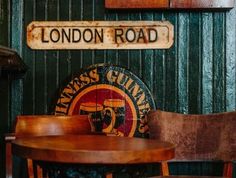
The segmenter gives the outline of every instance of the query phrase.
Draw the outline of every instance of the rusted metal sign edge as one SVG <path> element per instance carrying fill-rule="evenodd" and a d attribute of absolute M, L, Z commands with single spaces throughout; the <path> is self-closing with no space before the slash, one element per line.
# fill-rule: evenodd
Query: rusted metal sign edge
<path fill-rule="evenodd" d="M 174 41 L 174 27 L 170 22 L 166 21 L 34 21 L 28 25 L 27 30 L 27 43 L 30 48 L 35 49 L 43 50 L 58 49 L 167 49 L 171 47 Z"/>

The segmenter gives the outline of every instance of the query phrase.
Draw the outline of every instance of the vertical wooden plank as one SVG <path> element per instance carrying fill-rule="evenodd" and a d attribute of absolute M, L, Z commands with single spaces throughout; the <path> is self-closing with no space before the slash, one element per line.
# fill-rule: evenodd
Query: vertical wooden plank
<path fill-rule="evenodd" d="M 189 13 L 179 13 L 178 18 L 178 32 L 177 39 L 176 43 L 178 43 L 177 48 L 178 46 L 178 70 L 177 68 L 178 74 L 178 84 L 177 88 L 178 92 L 178 112 L 183 113 L 188 113 L 188 61 L 189 55 L 188 51 L 189 45 L 188 39 L 189 29 Z"/>
<path fill-rule="evenodd" d="M 106 50 L 105 55 L 105 61 L 106 63 L 115 64 L 118 54 L 117 56 L 118 53 L 117 50 Z M 108 21 L 113 21 L 117 20 L 117 13 L 114 11 L 110 11 L 107 13 L 105 13 L 105 20 Z"/>
<path fill-rule="evenodd" d="M 164 95 L 165 91 L 164 87 L 165 75 L 165 67 L 164 69 L 165 63 L 165 51 L 163 50 L 154 50 L 154 59 L 153 84 L 153 96 L 156 103 L 156 107 L 163 110 L 164 108 Z M 163 13 L 154 12 L 153 18 L 156 22 L 157 21 L 163 20 Z"/>
<path fill-rule="evenodd" d="M 142 73 L 142 69 L 141 71 L 140 68 L 142 65 L 141 54 L 141 50 L 130 50 L 129 53 L 129 69 L 139 77 L 141 77 Z M 132 20 L 136 21 L 141 20 L 141 13 L 137 12 L 134 12 L 129 15 L 129 20 L 131 20 L 132 22 Z"/>
<path fill-rule="evenodd" d="M 11 30 L 12 36 L 10 46 L 18 52 L 21 57 L 22 55 L 22 40 L 23 16 L 23 6 L 24 6 L 22 1 L 20 2 L 13 0 L 12 3 L 12 12 L 14 12 L 11 17 Z M 20 114 L 22 112 L 23 92 L 23 83 L 22 79 L 18 80 L 13 80 L 11 83 L 11 88 L 10 90 L 11 94 L 10 107 L 11 105 L 10 112 L 10 125 L 11 129 L 13 127 L 13 123 L 15 119 L 16 115 Z"/>
<path fill-rule="evenodd" d="M 153 93 L 153 67 L 154 62 L 153 58 L 154 54 L 154 50 L 150 50 L 152 49 L 148 50 L 142 50 L 141 57 L 142 65 L 140 66 L 140 70 L 142 70 L 142 78 L 143 82 L 147 85 L 148 89 Z M 153 21 L 153 14 L 151 13 L 146 12 L 141 14 L 141 20 L 146 21 Z"/>
<path fill-rule="evenodd" d="M 59 61 L 59 55 L 57 51 L 55 50 L 51 50 L 46 52 L 46 59 L 47 63 L 46 68 L 47 78 L 46 83 L 47 81 L 46 93 L 47 97 L 48 109 L 47 113 L 51 113 L 53 111 L 55 102 L 55 91 L 57 91 L 59 84 L 58 82 L 59 78 L 58 73 L 59 73 L 57 65 L 58 65 Z M 46 1 L 45 8 L 45 19 L 49 21 L 56 21 L 58 18 L 58 7 L 57 2 L 59 1 L 53 0 L 48 0 L 50 1 Z"/>
<path fill-rule="evenodd" d="M 35 79 L 34 81 L 35 73 L 35 68 L 34 70 L 35 64 L 35 58 L 34 51 L 28 48 L 29 47 L 24 47 L 23 50 L 23 59 L 26 64 L 29 68 L 29 69 L 26 73 L 24 78 L 23 89 L 23 113 L 26 114 L 30 114 L 35 113 Z M 35 17 L 35 12 L 34 1 L 30 1 L 26 4 L 25 2 L 24 7 L 24 27 L 26 27 Z M 24 28 L 23 31 L 24 31 L 23 36 L 23 41 L 26 41 L 26 28 Z"/>
<path fill-rule="evenodd" d="M 71 56 L 69 54 L 68 50 L 60 50 L 59 53 L 59 81 L 63 81 L 67 78 L 70 73 L 70 64 Z M 69 19 L 69 10 L 70 12 L 69 5 L 69 1 L 59 0 L 58 6 L 57 10 L 59 11 L 57 12 L 59 20 L 64 21 L 68 21 Z"/>
<path fill-rule="evenodd" d="M 99 1 L 100 0 L 93 0 L 93 20 L 98 20 L 96 21 L 102 20 L 102 21 L 104 20 L 104 16 L 105 12 L 104 3 Z M 94 50 L 94 63 L 104 63 L 105 59 L 105 51 L 103 50 Z"/>
<path fill-rule="evenodd" d="M 75 21 L 79 21 L 82 20 L 83 14 L 83 1 L 78 1 L 70 0 L 71 2 L 71 6 L 69 10 L 71 14 L 71 20 Z M 82 61 L 83 54 L 81 50 L 72 50 L 71 53 L 71 72 L 72 74 L 77 72 L 82 68 L 82 64 L 83 60 Z"/>
<path fill-rule="evenodd" d="M 93 3 L 91 3 L 86 0 L 80 0 L 83 1 L 83 15 L 82 20 L 92 20 L 93 18 Z M 84 50 L 82 51 L 83 55 L 83 67 L 87 67 L 93 64 L 94 64 L 94 51 L 90 50 Z"/>
<path fill-rule="evenodd" d="M 12 80 L 11 83 L 11 113 L 10 128 L 13 129 L 14 123 L 16 116 L 22 113 L 23 107 L 22 109 L 23 95 L 23 80 L 21 79 L 17 79 L 19 80 Z"/>
<path fill-rule="evenodd" d="M 175 35 L 174 38 L 174 42 L 173 46 L 170 49 L 166 50 L 165 67 L 166 68 L 165 75 L 166 75 L 165 82 L 165 109 L 168 111 L 176 111 L 177 105 L 177 75 L 176 70 L 178 66 L 177 65 L 177 59 L 176 61 L 177 55 L 177 35 Z M 164 17 L 170 21 L 174 26 L 174 34 L 177 34 L 177 23 L 176 25 L 177 20 L 177 16 L 173 12 L 169 12 L 164 14 Z"/>
<path fill-rule="evenodd" d="M 212 113 L 213 109 L 213 95 L 212 91 L 213 87 L 213 72 L 212 70 L 213 64 L 213 19 L 212 14 L 208 13 L 203 13 L 202 16 L 202 93 L 201 97 L 202 103 L 202 113 Z"/>
<path fill-rule="evenodd" d="M 0 36 L 0 45 L 3 45 L 8 46 L 8 1 L 4 0 L 0 0 L 0 34 L 5 34 Z"/>
<path fill-rule="evenodd" d="M 226 27 L 225 25 L 226 36 L 225 40 L 226 46 L 226 75 L 226 111 L 230 111 L 235 110 L 236 106 L 236 60 L 236 24 L 234 23 L 236 18 L 236 8 L 235 8 L 230 11 L 226 13 Z"/>
<path fill-rule="evenodd" d="M 233 177 L 235 178 L 236 176 L 236 163 L 234 161 L 233 163 Z"/>
<path fill-rule="evenodd" d="M 17 51 L 21 56 L 22 54 L 22 37 L 23 31 L 22 33 L 23 25 L 23 8 L 24 4 L 23 1 L 19 2 L 16 0 L 12 0 L 12 4 L 11 11 L 15 13 L 12 13 L 11 16 L 11 47 Z"/>
<path fill-rule="evenodd" d="M 8 14 L 11 16 L 11 26 L 10 24 L 11 31 L 11 35 L 10 46 L 17 51 L 20 56 L 22 56 L 23 46 L 23 19 L 24 5 L 24 1 L 11 0 L 11 10 L 12 14 Z M 15 80 L 11 82 L 10 91 L 10 106 L 9 111 L 10 115 L 9 120 L 10 130 L 13 130 L 13 127 L 16 116 L 17 115 L 21 114 L 23 109 L 22 105 L 23 101 L 23 80 L 21 79 L 19 80 Z M 13 173 L 13 177 L 20 177 L 20 172 L 22 169 L 22 162 L 23 161 L 18 158 L 14 157 L 14 161 L 13 168 L 14 172 Z M 23 172 L 24 175 L 21 176 L 26 176 Z"/>
<path fill-rule="evenodd" d="M 225 110 L 225 60 L 225 40 L 224 42 L 225 34 L 225 28 L 224 30 L 225 22 L 225 18 L 224 20 L 225 14 L 222 12 L 216 12 L 218 13 L 214 13 L 213 21 L 214 25 L 213 30 L 213 41 L 214 39 L 213 50 L 214 54 L 213 55 L 213 72 L 214 76 L 213 81 L 213 112 L 220 112 Z"/>
<path fill-rule="evenodd" d="M 129 50 L 121 50 L 117 51 L 118 53 L 118 61 L 116 61 L 116 65 L 117 64 L 124 67 L 124 66 L 128 66 L 126 65 L 130 63 L 128 63 L 129 58 L 128 60 L 129 56 Z M 126 12 L 122 12 L 124 13 L 118 13 L 118 20 L 121 21 L 125 21 L 129 20 L 129 14 Z"/>
<path fill-rule="evenodd" d="M 148 89 L 153 93 L 153 76 L 154 74 L 153 75 L 154 68 L 153 70 L 154 65 L 152 64 L 154 64 L 154 60 L 153 58 L 154 54 L 153 50 L 146 50 L 142 52 L 142 65 L 140 66 L 142 71 L 142 78 L 143 82 L 147 85 Z"/>
<path fill-rule="evenodd" d="M 199 108 L 200 102 L 199 95 L 201 91 L 200 90 L 200 86 L 199 81 L 201 80 L 199 70 L 200 72 L 200 64 L 201 56 L 200 51 L 201 47 L 200 32 L 201 27 L 200 20 L 201 14 L 197 13 L 190 13 L 189 26 L 189 47 L 190 45 L 189 52 L 189 91 L 188 89 L 189 95 L 189 113 L 199 113 Z"/>
<path fill-rule="evenodd" d="M 33 79 L 35 82 L 35 114 L 45 114 L 45 106 L 47 106 L 47 98 L 45 97 L 46 89 L 45 91 L 46 83 L 46 76 L 45 72 L 46 62 L 45 55 L 45 51 L 35 51 L 35 78 Z M 44 21 L 45 19 L 45 1 L 34 1 L 35 5 L 35 11 L 36 11 L 35 15 L 35 19 L 39 21 Z"/>

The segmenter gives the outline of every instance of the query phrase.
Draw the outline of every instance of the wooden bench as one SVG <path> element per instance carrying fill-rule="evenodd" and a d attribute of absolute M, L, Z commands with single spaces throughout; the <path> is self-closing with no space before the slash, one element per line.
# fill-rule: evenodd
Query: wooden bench
<path fill-rule="evenodd" d="M 16 124 L 14 133 L 8 134 L 5 136 L 6 146 L 6 177 L 8 178 L 12 178 L 12 164 L 11 145 L 11 141 L 17 138 L 24 137 L 40 136 L 53 135 L 59 135 L 82 134 L 91 134 L 91 128 L 89 120 L 87 115 L 60 116 L 50 115 L 20 115 L 22 116 L 17 116 L 16 120 Z M 33 173 L 32 162 L 31 160 L 28 160 L 29 167 L 28 171 L 29 177 L 33 177 Z"/>
<path fill-rule="evenodd" d="M 213 114 L 194 115 L 188 114 L 182 114 L 171 112 L 167 112 L 159 110 L 155 111 L 151 111 L 148 115 L 148 123 L 150 131 L 150 137 L 153 139 L 157 139 L 170 142 L 176 145 L 175 160 L 179 161 L 204 160 L 221 160 L 225 162 L 224 167 L 223 176 L 232 178 L 232 161 L 236 160 L 236 112 L 229 112 Z M 169 171 L 167 170 L 164 176 L 169 176 Z M 176 177 L 171 176 L 171 178 L 178 178 L 178 176 Z"/>

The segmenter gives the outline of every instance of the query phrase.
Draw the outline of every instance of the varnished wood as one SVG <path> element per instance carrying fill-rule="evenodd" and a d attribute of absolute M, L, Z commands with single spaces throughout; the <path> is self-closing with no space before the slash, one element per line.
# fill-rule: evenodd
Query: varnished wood
<path fill-rule="evenodd" d="M 11 178 L 12 176 L 12 164 L 11 145 L 11 141 L 15 140 L 17 138 L 23 138 L 35 136 L 52 135 L 57 135 L 80 134 L 91 134 L 91 128 L 88 116 L 86 115 L 63 116 L 47 115 L 19 115 L 21 116 L 17 116 L 15 129 L 15 133 L 8 134 L 5 136 L 6 150 L 6 176 L 7 178 Z M 33 177 L 33 170 L 32 165 L 33 165 L 31 160 L 28 160 L 28 172 L 30 177 Z M 40 174 L 38 174 L 39 178 Z M 39 169 L 35 170 L 38 171 Z"/>
<path fill-rule="evenodd" d="M 170 0 L 170 8 L 179 8 L 183 9 L 185 8 L 196 9 L 205 8 L 203 9 L 220 8 L 233 8 L 234 6 L 234 0 Z"/>
<path fill-rule="evenodd" d="M 231 178 L 234 176 L 232 176 L 233 174 L 233 163 L 231 162 L 226 162 L 224 165 L 223 176 Z"/>
<path fill-rule="evenodd" d="M 161 162 L 161 175 L 165 176 L 169 176 L 169 170 L 168 163 L 166 161 L 162 161 L 164 162 Z"/>
<path fill-rule="evenodd" d="M 33 161 L 31 159 L 27 159 L 27 160 L 28 174 L 29 178 L 34 178 L 33 174 L 34 175 L 33 165 Z"/>
<path fill-rule="evenodd" d="M 84 115 L 63 116 L 47 115 L 33 115 L 25 116 L 21 115 L 23 116 L 17 116 L 17 125 L 16 123 L 15 133 L 16 137 L 30 137 L 34 136 L 53 135 L 74 134 L 89 134 L 91 133 L 91 129 L 90 124 L 88 118 L 88 116 Z"/>
<path fill-rule="evenodd" d="M 113 174 L 111 173 L 107 173 L 106 176 L 106 178 L 113 178 Z"/>
<path fill-rule="evenodd" d="M 25 158 L 29 158 L 35 160 L 51 161 L 55 162 L 70 163 L 85 163 L 92 164 L 96 163 L 105 164 L 128 164 L 147 163 L 151 163 L 163 161 L 168 160 L 174 158 L 174 145 L 167 142 L 159 142 L 155 140 L 143 139 L 139 138 L 121 137 L 112 137 L 93 135 L 71 135 L 69 136 L 49 136 L 17 139 L 13 141 L 12 148 L 13 154 Z"/>
<path fill-rule="evenodd" d="M 127 0 L 105 0 L 105 6 L 106 8 L 110 8 L 127 9 L 125 8 L 131 9 L 138 8 L 142 9 L 145 8 L 149 9 L 154 8 L 169 8 L 169 0 L 129 0 L 127 3 Z"/>
<path fill-rule="evenodd" d="M 12 162 L 11 147 L 11 141 L 7 140 L 5 140 L 6 150 L 6 178 L 12 178 Z"/>

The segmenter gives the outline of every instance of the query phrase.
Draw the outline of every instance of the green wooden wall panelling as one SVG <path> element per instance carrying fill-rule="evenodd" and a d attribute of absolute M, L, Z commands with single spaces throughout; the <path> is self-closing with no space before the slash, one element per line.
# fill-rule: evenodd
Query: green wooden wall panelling
<path fill-rule="evenodd" d="M 7 45 L 8 43 L 8 35 L 2 35 L 4 34 L 8 34 L 8 5 L 7 1 L 1 0 L 0 1 L 0 36 L 1 34 L 0 39 L 0 45 Z"/>
<path fill-rule="evenodd" d="M 23 48 L 23 51 L 22 51 L 24 58 L 25 63 L 30 67 L 26 74 L 24 78 L 24 88 L 23 86 L 24 93 L 27 93 L 27 97 L 32 99 L 28 100 L 23 99 L 23 112 L 27 114 L 31 113 L 34 114 L 35 112 L 35 81 L 35 51 L 33 51 L 28 48 Z M 32 1 L 28 1 L 30 2 L 27 2 L 27 7 L 25 3 L 24 5 L 24 9 L 23 13 L 24 19 L 24 25 L 22 26 L 25 26 L 35 19 L 35 13 L 34 8 L 35 10 L 35 5 Z M 23 32 L 23 41 L 26 41 L 26 36 Z M 27 108 L 27 111 L 25 111 L 25 108 Z"/>
<path fill-rule="evenodd" d="M 201 110 L 199 110 L 200 104 L 200 98 L 199 98 L 201 90 L 201 82 L 200 84 L 201 78 L 201 64 L 201 57 L 200 53 L 201 45 L 201 24 L 200 20 L 201 18 L 201 14 L 199 13 L 190 13 L 189 16 L 189 28 L 190 30 L 188 35 L 189 35 L 188 45 L 189 55 L 188 63 L 189 75 L 189 79 L 188 77 L 189 83 L 189 89 L 188 93 L 189 105 L 189 112 L 192 113 L 197 113 Z"/>
<path fill-rule="evenodd" d="M 8 128 L 10 124 L 8 122 L 9 113 L 10 103 L 10 83 L 8 78 L 3 78 L 5 79 L 0 78 L 0 96 L 1 100 L 0 105 L 0 116 L 1 120 L 0 127 L 0 144 L 3 145 L 4 141 L 4 136 L 3 138 L 4 133 L 8 132 Z M 8 5 L 6 1 L 0 0 L 0 45 L 2 45 L 7 46 L 8 44 Z M 3 177 L 5 173 L 5 164 L 4 159 L 0 159 L 0 177 Z M 5 149 L 4 147 L 0 147 L 0 155 L 4 155 L 5 151 Z"/>
<path fill-rule="evenodd" d="M 53 50 L 49 50 L 51 51 L 46 51 L 46 59 L 47 65 L 46 69 L 47 73 L 46 81 L 47 89 L 46 87 L 47 92 L 47 96 L 53 96 L 59 90 L 57 90 L 59 86 L 59 79 L 58 75 L 59 71 L 59 62 L 60 60 L 59 51 Z M 47 11 L 47 15 L 45 18 L 48 20 L 54 20 L 59 18 L 58 15 L 57 11 L 59 3 L 60 2 L 53 0 L 55 1 L 48 1 L 48 4 L 46 5 L 45 10 Z M 52 109 L 52 103 L 55 102 L 55 98 L 53 97 L 46 97 L 48 105 L 48 114 Z M 71 18 L 67 15 L 66 17 L 67 17 Z M 51 59 L 52 60 L 47 60 L 47 59 Z"/>
<path fill-rule="evenodd" d="M 11 118 L 11 124 L 16 114 L 42 114 L 51 113 L 53 109 L 55 100 L 61 86 L 67 81 L 69 76 L 82 68 L 87 67 L 92 64 L 105 62 L 122 66 L 139 76 L 147 85 L 152 93 L 157 107 L 164 110 L 181 112 L 182 113 L 208 113 L 235 110 L 236 106 L 236 14 L 236 8 L 226 12 L 208 12 L 149 11 L 125 11 L 108 10 L 104 9 L 104 1 L 96 0 L 89 2 L 85 0 L 43 0 L 39 1 L 33 0 L 11 0 L 12 13 L 11 24 L 11 46 L 17 50 L 22 56 L 25 62 L 30 68 L 23 81 L 13 84 L 13 97 L 11 101 L 13 112 Z M 164 50 L 67 50 L 34 51 L 28 48 L 26 44 L 26 27 L 32 20 L 143 20 L 168 20 L 174 25 L 175 29 L 174 45 L 170 49 Z M 189 163 L 185 166 L 179 168 L 176 164 L 172 168 L 175 172 L 186 171 L 195 171 Z M 200 165 L 196 172 L 200 173 L 206 168 Z"/>
<path fill-rule="evenodd" d="M 213 55 L 212 51 L 213 47 L 213 40 L 212 42 L 213 36 L 213 22 L 212 24 L 213 18 L 213 14 L 206 13 L 202 13 L 202 31 L 205 33 L 202 33 L 202 60 L 203 58 L 202 62 L 202 98 L 201 96 L 202 104 L 202 112 L 205 113 L 209 113 L 213 112 L 212 104 L 213 100 L 213 92 L 212 94 L 213 89 L 212 84 L 213 78 L 212 74 L 213 66 Z"/>
<path fill-rule="evenodd" d="M 189 21 L 188 14 L 186 13 L 180 13 L 182 14 L 178 14 L 178 19 L 177 24 L 178 22 L 178 29 L 177 34 L 181 34 L 176 36 L 177 50 L 177 59 L 176 59 L 178 63 L 177 70 L 177 90 L 177 95 L 179 99 L 177 100 L 178 108 L 178 112 L 183 113 L 188 113 L 189 109 L 188 108 L 188 102 L 189 104 L 188 95 L 188 67 L 186 67 L 188 64 L 189 53 L 188 48 L 189 44 L 188 40 L 189 29 L 188 27 Z M 187 50 L 183 50 L 184 49 L 185 49 Z"/>
<path fill-rule="evenodd" d="M 213 27 L 214 25 L 213 32 L 213 76 L 214 74 L 213 83 L 213 101 L 214 99 L 213 106 L 213 112 L 219 112 L 223 110 L 225 110 L 225 40 L 224 42 L 225 34 L 225 14 L 223 13 L 215 13 L 213 17 Z"/>
<path fill-rule="evenodd" d="M 26 57 L 25 61 L 30 64 L 32 72 L 35 76 L 37 86 L 32 87 L 31 90 L 37 91 L 37 96 L 31 97 L 37 100 L 33 105 L 43 103 L 39 106 L 33 107 L 40 112 L 48 112 L 49 102 L 45 98 L 53 94 L 51 90 L 59 87 L 63 80 L 70 74 L 77 71 L 84 66 L 88 66 L 94 63 L 108 62 L 124 66 L 128 68 L 145 80 L 151 91 L 156 92 L 155 97 L 159 107 L 167 110 L 193 113 L 210 112 L 219 112 L 227 109 L 226 106 L 227 93 L 226 82 L 234 82 L 234 80 L 227 81 L 226 78 L 235 76 L 235 71 L 231 70 L 232 75 L 224 74 L 231 71 L 226 70 L 226 63 L 230 61 L 226 59 L 226 53 L 231 56 L 231 65 L 235 55 L 226 46 L 233 48 L 236 42 L 231 39 L 231 45 L 226 44 L 227 34 L 236 34 L 224 29 L 227 23 L 231 31 L 236 29 L 225 20 L 230 14 L 229 18 L 233 19 L 231 16 L 235 16 L 235 11 L 233 10 L 228 13 L 223 12 L 207 13 L 192 13 L 164 12 L 166 13 L 146 12 L 141 13 L 139 12 L 128 13 L 123 11 L 119 13 L 104 10 L 102 5 L 98 8 L 93 7 L 93 4 L 79 3 L 72 1 L 66 6 L 60 1 L 39 1 L 35 2 L 31 0 L 24 4 L 24 27 L 32 20 L 101 20 L 105 19 L 110 20 L 160 20 L 165 19 L 170 21 L 175 27 L 175 42 L 173 47 L 168 50 L 108 50 L 104 51 L 100 50 L 68 51 L 33 51 L 23 44 L 24 55 Z M 69 7 L 78 6 L 84 6 L 79 8 L 81 12 L 69 10 Z M 236 102 L 228 99 L 231 104 L 232 111 Z M 231 95 L 235 96 L 234 88 L 231 87 Z M 24 41 L 25 43 L 25 27 L 23 30 Z M 50 89 L 52 81 L 55 88 Z M 20 30 L 18 28 L 12 30 L 16 32 Z M 39 87 L 44 90 L 37 90 Z M 35 79 L 31 75 L 31 80 Z M 154 77 L 159 79 L 154 81 Z M 24 82 L 29 82 L 26 78 Z M 30 87 L 26 84 L 25 88 Z M 72 17 L 74 13 L 76 17 Z M 26 108 L 26 112 L 30 111 Z M 16 39 L 13 34 L 13 39 Z"/>
<path fill-rule="evenodd" d="M 225 44 L 226 52 L 225 50 L 226 56 L 226 63 L 225 61 L 226 69 L 225 68 L 226 73 L 225 77 L 226 83 L 226 110 L 235 110 L 236 106 L 236 81 L 236 74 L 235 76 L 236 70 L 236 61 L 235 63 L 236 55 L 236 50 L 232 50 L 235 49 L 236 49 L 236 42 L 235 44 L 236 36 L 236 27 L 235 23 L 236 15 L 236 8 L 235 8 L 229 12 L 226 16 L 226 21 L 225 25 L 226 31 L 225 38 Z"/>

